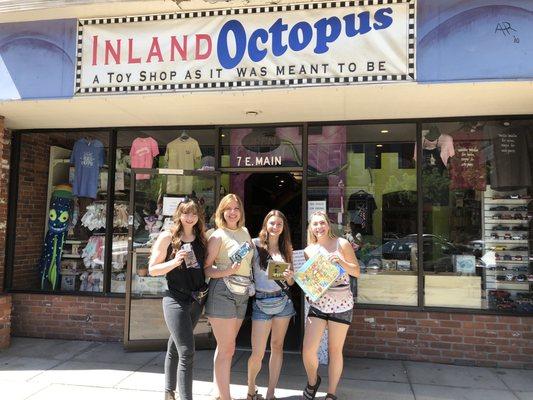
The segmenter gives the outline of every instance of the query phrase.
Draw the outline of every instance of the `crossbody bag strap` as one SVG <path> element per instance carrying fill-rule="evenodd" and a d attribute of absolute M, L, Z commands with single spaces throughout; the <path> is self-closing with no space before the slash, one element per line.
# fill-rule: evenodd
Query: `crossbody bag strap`
<path fill-rule="evenodd" d="M 292 301 L 292 297 L 287 287 L 282 282 L 278 280 L 274 280 L 274 281 L 281 289 L 286 296 Z"/>

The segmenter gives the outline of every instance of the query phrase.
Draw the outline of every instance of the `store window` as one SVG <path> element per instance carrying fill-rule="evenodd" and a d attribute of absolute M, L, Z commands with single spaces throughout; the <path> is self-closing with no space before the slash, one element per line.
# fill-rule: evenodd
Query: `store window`
<path fill-rule="evenodd" d="M 18 194 L 16 208 L 14 261 L 12 289 L 72 292 L 100 292 L 104 290 L 106 216 L 108 160 L 109 152 L 109 132 L 86 131 L 82 132 L 25 133 L 20 135 L 20 152 Z"/>
<path fill-rule="evenodd" d="M 302 167 L 302 133 L 300 126 L 290 127 L 276 127 L 234 128 L 222 130 L 220 135 L 221 143 L 221 166 L 234 168 L 243 167 L 253 167 L 257 168 L 270 167 Z"/>
<path fill-rule="evenodd" d="M 531 267 L 531 196 L 533 192 L 533 121 L 501 120 L 496 121 L 485 120 L 424 124 L 422 131 L 422 172 L 424 245 L 425 305 L 446 307 L 469 308 L 528 313 L 533 312 L 533 277 Z"/>
<path fill-rule="evenodd" d="M 133 189 L 133 292 L 141 291 L 145 294 L 161 295 L 165 289 L 166 282 L 164 277 L 148 277 L 146 268 L 151 246 L 161 231 L 171 225 L 171 216 L 178 202 L 186 196 L 197 199 L 203 207 L 208 222 L 214 211 L 214 179 L 216 133 L 211 129 L 174 129 L 133 131 L 129 130 L 119 130 L 117 138 L 114 209 L 128 210 L 131 192 Z M 116 292 L 124 292 L 126 259 L 128 242 L 122 232 L 115 230 L 113 234 L 113 256 L 111 282 L 111 291 Z"/>
<path fill-rule="evenodd" d="M 322 209 L 327 211 L 339 234 L 347 238 L 355 249 L 362 273 L 357 283 L 358 303 L 417 306 L 418 287 L 417 270 L 417 220 L 416 171 L 413 153 L 415 146 L 416 124 L 371 125 L 309 126 L 307 186 L 307 207 L 309 212 Z"/>

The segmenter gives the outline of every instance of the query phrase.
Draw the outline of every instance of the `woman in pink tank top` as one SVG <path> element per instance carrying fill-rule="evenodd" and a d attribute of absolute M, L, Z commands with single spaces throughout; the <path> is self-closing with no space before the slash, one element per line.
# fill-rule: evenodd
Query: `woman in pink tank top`
<path fill-rule="evenodd" d="M 310 307 L 308 318 L 306 322 L 302 356 L 308 379 L 307 385 L 303 392 L 303 398 L 309 400 L 314 399 L 319 387 L 321 379 L 317 372 L 319 363 L 317 354 L 322 336 L 326 327 L 328 328 L 329 378 L 326 400 L 336 400 L 336 392 L 343 368 L 343 357 L 342 352 L 346 336 L 352 320 L 354 301 L 350 286 L 349 276 L 359 277 L 360 269 L 355 254 L 351 245 L 346 239 L 337 237 L 332 231 L 330 221 L 326 213 L 321 210 L 312 214 L 309 222 L 307 240 L 308 245 L 305 249 L 306 260 L 312 257 L 319 251 L 330 253 L 328 257 L 331 262 L 339 264 L 344 270 L 329 289 L 316 301 L 309 301 Z"/>

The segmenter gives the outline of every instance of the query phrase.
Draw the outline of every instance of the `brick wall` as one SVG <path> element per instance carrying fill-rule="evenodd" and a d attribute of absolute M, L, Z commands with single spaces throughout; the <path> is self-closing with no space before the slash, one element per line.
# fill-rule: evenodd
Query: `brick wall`
<path fill-rule="evenodd" d="M 4 127 L 4 117 L 0 116 L 0 293 L 4 290 L 5 252 L 5 243 L 7 223 L 7 210 L 8 194 L 9 174 L 10 152 L 10 136 L 8 131 Z"/>
<path fill-rule="evenodd" d="M 13 294 L 12 335 L 17 336 L 104 341 L 122 341 L 125 317 L 125 298 L 113 298 L 63 295 L 61 296 L 34 294 Z"/>
<path fill-rule="evenodd" d="M 348 334 L 344 353 L 349 356 L 424 361 L 465 365 L 510 367 L 517 368 L 533 368 L 533 317 L 523 317 L 459 314 L 393 311 L 356 309 L 353 323 Z"/>
<path fill-rule="evenodd" d="M 11 299 L 11 295 L 5 294 L 0 294 L 0 349 L 6 348 L 10 346 L 11 324 L 11 306 L 12 308 Z"/>

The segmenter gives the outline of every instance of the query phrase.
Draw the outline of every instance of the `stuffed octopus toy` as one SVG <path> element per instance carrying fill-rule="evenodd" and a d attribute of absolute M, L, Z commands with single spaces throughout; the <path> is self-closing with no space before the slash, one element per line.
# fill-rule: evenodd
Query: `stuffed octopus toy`
<path fill-rule="evenodd" d="M 54 191 L 51 201 L 48 222 L 48 231 L 46 235 L 41 256 L 39 263 L 39 270 L 41 282 L 41 289 L 46 290 L 54 290 L 59 289 L 61 278 L 61 271 L 60 266 L 64 241 L 68 227 L 72 206 L 72 194 L 67 191 Z"/>

